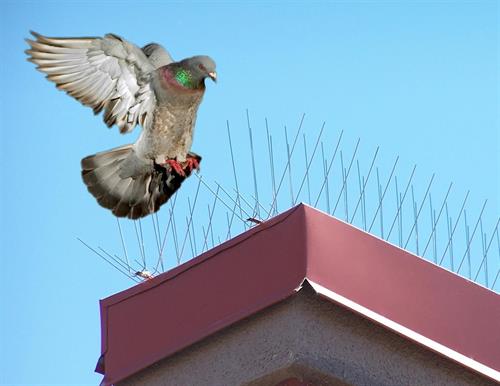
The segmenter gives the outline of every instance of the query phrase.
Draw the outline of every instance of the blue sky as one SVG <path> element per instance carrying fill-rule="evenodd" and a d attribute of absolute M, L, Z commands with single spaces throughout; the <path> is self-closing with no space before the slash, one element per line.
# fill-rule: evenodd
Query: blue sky
<path fill-rule="evenodd" d="M 315 3 L 171 2 L 3 1 L 0 5 L 1 80 L 0 181 L 0 244 L 1 248 L 0 317 L 0 385 L 43 385 L 98 384 L 102 376 L 92 372 L 101 349 L 98 300 L 129 287 L 131 283 L 78 243 L 77 236 L 95 244 L 109 242 L 116 247 L 116 227 L 114 217 L 96 204 L 81 182 L 79 161 L 83 156 L 133 141 L 138 133 L 120 137 L 116 129 L 107 130 L 101 120 L 44 79 L 25 58 L 25 39 L 30 29 L 49 36 L 99 36 L 112 31 L 141 46 L 154 40 L 164 45 L 176 60 L 196 54 L 210 54 L 217 62 L 219 84 L 209 86 L 200 110 L 193 149 L 204 156 L 202 167 L 204 178 L 232 184 L 232 172 L 227 161 L 226 120 L 231 121 L 234 143 L 247 143 L 246 108 L 250 111 L 256 137 L 262 136 L 265 116 L 278 137 L 286 124 L 293 133 L 302 113 L 306 113 L 305 128 L 311 147 L 323 120 L 327 122 L 325 135 L 333 137 L 342 129 L 349 150 L 360 136 L 365 150 L 359 160 L 366 165 L 378 144 L 382 150 L 380 169 L 387 175 L 397 154 L 404 174 L 416 163 L 422 177 L 416 189 L 421 194 L 430 175 L 435 172 L 439 195 L 451 180 L 458 195 L 450 200 L 450 207 L 456 207 L 467 190 L 471 189 L 470 212 L 474 220 L 484 199 L 488 199 L 484 228 L 492 229 L 499 214 L 500 178 L 498 39 L 499 10 L 496 1 L 378 1 Z M 247 185 L 248 161 L 241 161 L 242 185 Z M 186 191 L 196 185 L 192 180 Z"/>

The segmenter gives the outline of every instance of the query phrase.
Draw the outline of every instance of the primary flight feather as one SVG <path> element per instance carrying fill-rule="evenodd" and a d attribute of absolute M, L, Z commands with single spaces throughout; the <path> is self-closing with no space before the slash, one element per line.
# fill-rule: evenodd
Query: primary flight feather
<path fill-rule="evenodd" d="M 215 62 L 209 56 L 196 56 L 175 62 L 161 45 L 152 43 L 140 48 L 115 34 L 108 34 L 103 37 L 73 38 L 51 38 L 32 32 L 35 40 L 26 39 L 31 48 L 26 51 L 31 62 L 62 90 L 93 110 L 96 115 L 104 110 L 103 118 L 108 127 L 116 125 L 122 133 L 130 132 L 139 124 L 143 129 L 136 143 L 92 155 L 82 159 L 82 177 L 89 191 L 103 207 L 110 209 L 116 216 L 136 219 L 157 211 L 175 192 L 201 161 L 201 157 L 190 151 L 197 111 L 205 91 L 205 81 L 207 77 L 216 80 Z"/>

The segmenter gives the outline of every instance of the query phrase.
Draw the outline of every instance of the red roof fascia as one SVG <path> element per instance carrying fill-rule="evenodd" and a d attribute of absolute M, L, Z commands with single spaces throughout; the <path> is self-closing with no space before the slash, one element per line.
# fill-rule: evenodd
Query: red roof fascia
<path fill-rule="evenodd" d="M 500 380 L 500 328 L 500 297 L 493 292 L 319 211 L 301 204 L 186 263 L 168 272 L 101 301 L 102 333 L 102 355 L 97 371 L 105 373 L 103 384 L 108 385 L 117 382 L 231 324 L 284 299 L 299 290 L 302 282 L 307 279 L 316 291 L 326 298 L 341 304 L 425 346 L 492 378 Z"/>
<path fill-rule="evenodd" d="M 500 382 L 500 296 L 492 291 L 376 237 L 307 206 L 305 210 L 307 235 L 307 279 L 320 294 L 357 312 L 419 343 L 485 375 Z"/>
<path fill-rule="evenodd" d="M 300 207 L 296 207 L 238 236 L 168 272 L 101 301 L 102 329 L 102 347 L 103 359 L 96 370 L 104 370 L 105 376 L 102 384 L 108 385 L 117 382 L 173 353 L 223 328 L 289 296 L 299 289 L 306 272 L 305 245 L 304 218 L 304 212 Z"/>

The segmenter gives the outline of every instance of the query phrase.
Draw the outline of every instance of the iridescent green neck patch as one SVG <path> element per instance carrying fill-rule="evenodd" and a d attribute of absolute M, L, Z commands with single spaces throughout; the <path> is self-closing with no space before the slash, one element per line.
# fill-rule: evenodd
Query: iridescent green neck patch
<path fill-rule="evenodd" d="M 192 82 L 192 77 L 190 72 L 184 69 L 178 69 L 175 74 L 175 78 L 178 83 L 187 88 L 191 88 L 193 87 Z"/>

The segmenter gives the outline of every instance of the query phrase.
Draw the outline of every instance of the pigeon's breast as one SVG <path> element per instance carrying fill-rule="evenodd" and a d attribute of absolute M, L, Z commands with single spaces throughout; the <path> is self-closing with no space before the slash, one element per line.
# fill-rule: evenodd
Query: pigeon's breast
<path fill-rule="evenodd" d="M 185 158 L 191 147 L 196 116 L 197 111 L 202 98 L 203 93 L 197 94 L 190 93 L 189 95 L 172 95 L 163 99 L 156 109 L 154 115 L 151 127 L 143 131 L 137 143 L 138 151 L 144 156 L 151 159 L 155 159 L 157 163 L 161 163 L 168 158 L 175 158 L 181 162 L 185 160 Z"/>

